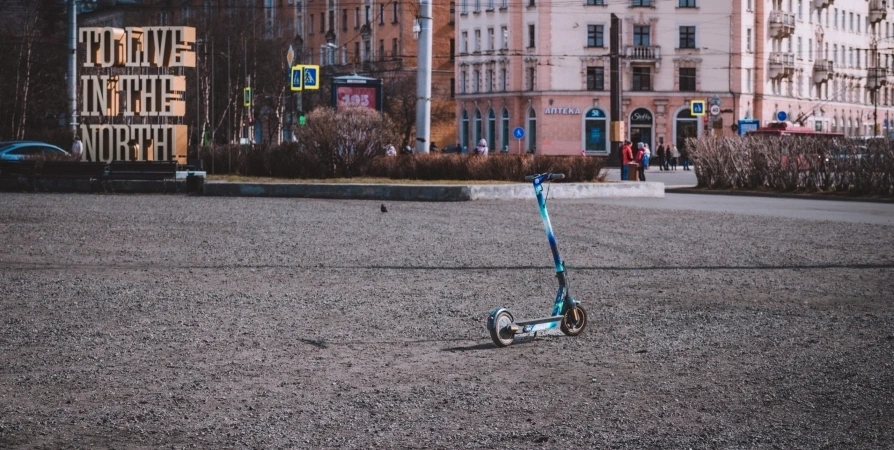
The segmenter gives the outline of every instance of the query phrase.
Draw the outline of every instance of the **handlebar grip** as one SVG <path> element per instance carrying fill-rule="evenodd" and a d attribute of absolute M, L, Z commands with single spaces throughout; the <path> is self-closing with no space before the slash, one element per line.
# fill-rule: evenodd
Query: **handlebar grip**
<path fill-rule="evenodd" d="M 526 182 L 530 182 L 537 176 L 535 175 L 528 175 L 530 176 L 525 176 L 525 178 L 524 178 Z"/>
<path fill-rule="evenodd" d="M 551 174 L 550 179 L 553 180 L 561 180 L 565 178 L 565 175 L 560 173 L 553 173 L 555 174 Z"/>

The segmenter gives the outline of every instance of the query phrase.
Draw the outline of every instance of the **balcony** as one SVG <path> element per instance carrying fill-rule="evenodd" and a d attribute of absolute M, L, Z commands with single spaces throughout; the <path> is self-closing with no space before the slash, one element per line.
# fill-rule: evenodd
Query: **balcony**
<path fill-rule="evenodd" d="M 795 57 L 793 52 L 770 52 L 768 63 L 769 71 L 769 77 L 772 79 L 791 78 L 794 72 L 795 66 Z"/>
<path fill-rule="evenodd" d="M 791 36 L 795 30 L 795 14 L 786 12 L 779 10 L 774 10 L 770 12 L 769 21 L 769 33 L 771 38 L 779 39 Z"/>
<path fill-rule="evenodd" d="M 625 49 L 625 56 L 629 64 L 631 62 L 660 62 L 660 46 L 627 46 Z"/>
<path fill-rule="evenodd" d="M 882 21 L 886 19 L 887 11 L 887 0 L 870 0 L 869 5 L 869 14 L 868 18 L 870 23 L 875 24 Z"/>
<path fill-rule="evenodd" d="M 813 70 L 813 83 L 818 84 L 830 80 L 834 74 L 834 61 L 826 59 L 818 59 L 814 61 Z"/>
<path fill-rule="evenodd" d="M 886 85 L 886 81 L 887 72 L 886 68 L 882 67 L 871 67 L 867 69 L 867 81 L 866 88 L 871 90 L 875 90 L 880 88 Z"/>
<path fill-rule="evenodd" d="M 820 9 L 828 7 L 834 4 L 834 0 L 814 0 L 814 5 L 815 3 L 816 8 Z"/>

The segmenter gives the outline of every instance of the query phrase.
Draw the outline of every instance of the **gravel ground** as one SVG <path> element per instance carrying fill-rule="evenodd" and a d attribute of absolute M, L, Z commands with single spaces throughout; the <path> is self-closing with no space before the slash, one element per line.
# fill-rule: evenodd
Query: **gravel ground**
<path fill-rule="evenodd" d="M 503 304 L 520 319 L 547 315 L 556 288 L 551 259 L 534 201 L 388 204 L 389 213 L 380 213 L 379 202 L 153 196 L 0 194 L 0 448 L 271 448 L 467 448 L 894 449 L 894 228 L 880 225 L 800 220 L 722 213 L 633 208 L 582 200 L 551 201 L 549 207 L 575 295 L 590 312 L 588 328 L 576 339 L 552 332 L 495 349 L 484 327 L 487 311 Z"/>

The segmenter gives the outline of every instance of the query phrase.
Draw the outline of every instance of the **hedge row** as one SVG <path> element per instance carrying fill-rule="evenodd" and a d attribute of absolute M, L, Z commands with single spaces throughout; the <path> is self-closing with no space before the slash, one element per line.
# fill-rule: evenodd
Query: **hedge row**
<path fill-rule="evenodd" d="M 831 192 L 865 196 L 894 196 L 894 142 L 883 139 L 864 140 L 785 136 L 780 137 L 706 137 L 688 140 L 687 145 L 690 150 L 699 187 L 726 189 L 737 188 L 756 190 L 764 189 L 780 192 Z"/>

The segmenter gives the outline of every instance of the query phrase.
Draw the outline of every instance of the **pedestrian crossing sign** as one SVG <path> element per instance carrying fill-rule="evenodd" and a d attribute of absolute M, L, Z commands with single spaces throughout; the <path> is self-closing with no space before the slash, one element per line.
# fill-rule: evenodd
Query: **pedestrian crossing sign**
<path fill-rule="evenodd" d="M 690 111 L 693 116 L 704 116 L 706 113 L 706 102 L 702 100 L 694 100 L 690 102 Z"/>
<path fill-rule="evenodd" d="M 317 65 L 302 65 L 302 80 L 303 88 L 307 90 L 315 90 L 319 89 L 320 85 L 319 75 L 320 67 Z"/>

